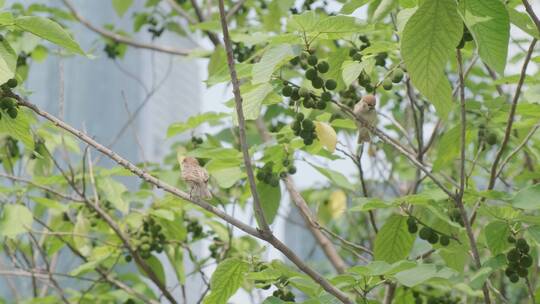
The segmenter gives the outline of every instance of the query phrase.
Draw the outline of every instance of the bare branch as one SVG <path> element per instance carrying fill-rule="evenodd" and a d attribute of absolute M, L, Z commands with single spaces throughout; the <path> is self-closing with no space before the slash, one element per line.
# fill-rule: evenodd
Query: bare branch
<path fill-rule="evenodd" d="M 524 5 L 527 12 L 532 19 L 536 26 L 539 33 L 540 35 L 540 19 L 538 18 L 530 4 L 529 5 L 528 0 L 522 0 L 523 4 Z"/>
<path fill-rule="evenodd" d="M 240 90 L 240 84 L 237 76 L 231 42 L 229 34 L 227 20 L 225 14 L 224 1 L 220 0 L 219 3 L 220 16 L 223 33 L 223 38 L 227 55 L 227 60 L 232 84 L 238 122 L 239 138 L 248 180 L 254 203 L 255 216 L 264 234 L 271 234 L 270 228 L 266 220 L 264 213 L 257 191 L 256 184 L 248 148 L 245 125 L 245 121 L 243 109 L 243 102 Z M 193 4 L 196 0 L 192 0 Z"/>

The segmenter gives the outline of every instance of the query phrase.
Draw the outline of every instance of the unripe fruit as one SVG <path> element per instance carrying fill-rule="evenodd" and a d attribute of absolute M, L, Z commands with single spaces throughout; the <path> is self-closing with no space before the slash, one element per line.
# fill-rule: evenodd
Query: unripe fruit
<path fill-rule="evenodd" d="M 317 89 L 318 89 L 322 88 L 324 84 L 324 80 L 322 78 L 318 77 L 312 80 L 312 86 Z"/>
<path fill-rule="evenodd" d="M 428 227 L 422 227 L 424 228 L 420 229 L 419 234 L 420 238 L 424 240 L 428 240 L 430 237 L 432 233 L 432 230 Z"/>
<path fill-rule="evenodd" d="M 352 57 L 357 53 L 357 50 L 353 48 L 352 47 L 349 51 L 349 56 Z"/>
<path fill-rule="evenodd" d="M 288 167 L 288 173 L 292 175 L 293 174 L 295 174 L 297 170 L 295 166 L 292 165 Z"/>
<path fill-rule="evenodd" d="M 528 270 L 525 268 L 518 268 L 516 272 L 517 272 L 518 276 L 524 278 L 528 276 Z"/>
<path fill-rule="evenodd" d="M 403 70 L 399 69 L 401 68 L 396 68 L 393 73 L 392 80 L 393 83 L 397 83 L 401 82 L 404 76 Z"/>
<path fill-rule="evenodd" d="M 296 114 L 296 119 L 297 121 L 301 121 L 304 120 L 304 114 L 300 112 Z"/>
<path fill-rule="evenodd" d="M 393 85 L 391 80 L 390 79 L 386 79 L 382 82 L 382 86 L 386 91 L 387 89 L 387 91 L 392 89 Z"/>
<path fill-rule="evenodd" d="M 416 221 L 414 217 L 410 216 L 409 216 L 407 220 L 407 225 L 412 225 L 416 224 Z"/>
<path fill-rule="evenodd" d="M 18 81 L 16 79 L 12 78 L 13 79 L 9 79 L 6 84 L 8 84 L 6 85 L 10 88 L 14 88 L 17 87 L 18 83 Z"/>
<path fill-rule="evenodd" d="M 310 90 L 306 90 L 308 89 L 302 87 L 302 88 L 299 89 L 298 93 L 300 96 L 305 98 L 310 96 L 309 91 Z"/>
<path fill-rule="evenodd" d="M 284 86 L 282 90 L 282 95 L 286 97 L 290 97 L 291 96 L 293 92 L 293 88 L 289 86 Z"/>
<path fill-rule="evenodd" d="M 314 129 L 314 125 L 312 120 L 307 119 L 303 121 L 302 124 L 303 129 L 308 130 L 312 130 Z"/>
<path fill-rule="evenodd" d="M 413 234 L 417 232 L 418 231 L 418 227 L 416 223 L 412 223 L 414 224 L 410 224 L 409 223 L 408 228 L 409 233 Z"/>
<path fill-rule="evenodd" d="M 507 254 L 507 258 L 509 262 L 516 262 L 520 259 L 520 255 L 521 255 L 519 251 L 515 248 L 512 248 Z"/>
<path fill-rule="evenodd" d="M 512 236 L 508 236 L 507 241 L 510 243 L 515 243 L 516 241 L 516 239 Z"/>
<path fill-rule="evenodd" d="M 308 64 L 312 66 L 313 66 L 317 65 L 318 59 L 315 55 L 310 55 L 307 60 Z"/>
<path fill-rule="evenodd" d="M 515 268 L 509 267 L 508 266 L 505 270 L 505 274 L 508 278 L 509 277 L 516 273 L 517 272 L 513 269 Z"/>
<path fill-rule="evenodd" d="M 353 60 L 358 61 L 362 61 L 362 54 L 358 53 L 355 53 L 352 57 Z"/>
<path fill-rule="evenodd" d="M 439 238 L 438 234 L 433 232 L 432 232 L 430 236 L 427 241 L 431 244 L 436 244 L 438 242 Z"/>
<path fill-rule="evenodd" d="M 8 115 L 13 119 L 15 119 L 18 115 L 18 110 L 14 107 L 10 107 L 12 108 L 8 108 L 7 111 Z"/>
<path fill-rule="evenodd" d="M 320 110 L 324 110 L 325 109 L 327 105 L 326 102 L 325 102 L 321 100 L 322 101 L 318 101 L 316 104 L 316 108 Z"/>
<path fill-rule="evenodd" d="M 497 134 L 492 132 L 491 133 L 490 132 L 486 138 L 486 142 L 490 145 L 494 145 L 497 144 L 498 138 L 497 139 Z"/>
<path fill-rule="evenodd" d="M 519 265 L 524 268 L 528 268 L 532 266 L 533 262 L 533 261 L 530 255 L 526 255 L 520 258 Z"/>
<path fill-rule="evenodd" d="M 321 95 L 321 100 L 326 101 L 330 101 L 332 98 L 332 96 L 330 92 L 323 92 Z"/>
<path fill-rule="evenodd" d="M 448 246 L 450 243 L 450 238 L 447 236 L 444 235 L 440 237 L 440 244 L 443 246 Z"/>
<path fill-rule="evenodd" d="M 297 56 L 293 58 L 290 61 L 290 63 L 293 65 L 298 65 L 300 63 L 300 59 L 299 56 Z"/>
<path fill-rule="evenodd" d="M 319 64 L 318 62 L 317 69 L 320 73 L 324 73 L 328 72 L 329 68 L 329 66 L 328 62 L 324 61 L 321 61 Z"/>
<path fill-rule="evenodd" d="M 332 79 L 328 79 L 325 84 L 326 89 L 331 90 L 332 90 L 336 89 L 337 85 L 337 82 L 336 81 Z"/>
<path fill-rule="evenodd" d="M 309 68 L 305 73 L 305 75 L 308 80 L 312 80 L 316 78 L 318 76 L 317 74 L 317 70 L 316 70 L 313 68 Z"/>
<path fill-rule="evenodd" d="M 515 283 L 517 283 L 519 280 L 519 276 L 517 274 L 513 274 L 510 276 L 509 277 L 510 282 Z"/>
<path fill-rule="evenodd" d="M 296 88 L 294 88 L 292 93 L 291 95 L 291 99 L 294 100 L 298 100 L 300 99 L 299 90 Z"/>
<path fill-rule="evenodd" d="M 518 239 L 516 243 L 516 248 L 517 248 L 523 253 L 528 253 L 530 249 L 530 247 L 527 242 L 523 239 Z"/>

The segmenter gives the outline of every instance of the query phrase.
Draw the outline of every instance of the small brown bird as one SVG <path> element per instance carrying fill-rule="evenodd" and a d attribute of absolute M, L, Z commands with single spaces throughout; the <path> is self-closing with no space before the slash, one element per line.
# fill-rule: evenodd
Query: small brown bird
<path fill-rule="evenodd" d="M 377 113 L 375 108 L 376 104 L 376 97 L 370 94 L 362 97 L 360 101 L 356 103 L 353 110 L 354 114 L 363 119 L 371 125 L 375 125 L 377 122 Z M 359 132 L 358 139 L 358 143 L 366 142 L 370 142 L 370 133 L 369 129 L 362 125 L 363 124 L 358 123 Z"/>
<path fill-rule="evenodd" d="M 182 177 L 188 184 L 190 188 L 190 197 L 208 199 L 212 198 L 212 195 L 208 188 L 209 175 L 205 168 L 201 167 L 197 159 L 192 157 L 185 157 L 181 162 Z"/>

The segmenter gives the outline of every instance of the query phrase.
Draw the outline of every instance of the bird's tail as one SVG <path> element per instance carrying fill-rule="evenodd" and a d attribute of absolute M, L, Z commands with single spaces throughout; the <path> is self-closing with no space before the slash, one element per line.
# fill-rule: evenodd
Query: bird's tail
<path fill-rule="evenodd" d="M 369 142 L 370 140 L 371 139 L 369 130 L 366 128 L 361 128 L 358 135 L 358 142 L 359 144 L 365 142 Z"/>

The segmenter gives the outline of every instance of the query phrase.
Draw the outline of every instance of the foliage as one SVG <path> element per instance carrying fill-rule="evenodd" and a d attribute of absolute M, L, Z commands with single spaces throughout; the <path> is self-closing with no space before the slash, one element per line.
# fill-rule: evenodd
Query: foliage
<path fill-rule="evenodd" d="M 388 303 L 528 302 L 539 298 L 538 265 L 540 190 L 540 137 L 535 133 L 540 126 L 538 51 L 535 40 L 540 37 L 540 23 L 527 2 L 491 0 L 387 0 L 315 1 L 269 0 L 225 1 L 222 13 L 216 0 L 206 9 L 201 1 L 169 0 L 112 0 L 109 7 L 129 29 L 113 24 L 91 24 L 70 0 L 64 0 L 59 8 L 24 0 L 8 5 L 1 1 L 0 24 L 0 163 L 0 237 L 3 243 L 0 276 L 14 275 L 33 282 L 33 291 L 20 290 L 25 303 L 158 303 L 162 300 L 182 304 L 177 287 L 202 274 L 205 291 L 198 295 L 201 304 L 227 303 L 240 292 L 262 297 L 257 303 Z M 98 56 L 120 61 L 134 48 L 192 58 L 207 63 L 206 87 L 231 83 L 236 99 L 224 102 L 231 111 L 202 113 L 171 125 L 166 135 L 175 144 L 163 162 L 135 165 L 59 119 L 31 104 L 32 96 L 24 87 L 27 78 L 47 56 L 82 56 L 85 61 Z M 316 240 L 324 260 L 304 260 L 263 223 L 274 228 L 289 195 L 292 209 L 301 214 L 302 224 Z M 208 172 L 212 198 L 206 201 L 194 196 L 179 172 L 186 157 L 194 157 Z M 183 50 L 160 45 L 163 33 L 184 37 L 201 34 L 213 48 Z M 379 119 L 375 126 L 358 114 L 355 106 L 365 95 L 376 98 Z M 79 23 L 97 34 L 99 49 L 82 49 L 71 29 Z M 103 167 L 91 162 L 85 143 L 116 162 L 114 167 Z M 311 179 L 308 172 L 315 172 L 327 180 L 299 191 L 294 180 Z M 235 207 L 255 216 L 257 228 L 226 213 Z M 56 266 L 55 260 L 66 255 L 78 258 L 76 265 Z M 357 144 L 358 128 L 371 133 L 371 141 Z M 269 247 L 282 253 L 283 260 L 267 260 Z M 338 162 L 354 168 L 354 177 L 335 168 Z M 66 152 L 79 163 L 62 164 Z M 1 303 L 12 300 L 0 293 Z M 225 18 L 231 29 L 221 28 Z"/>

